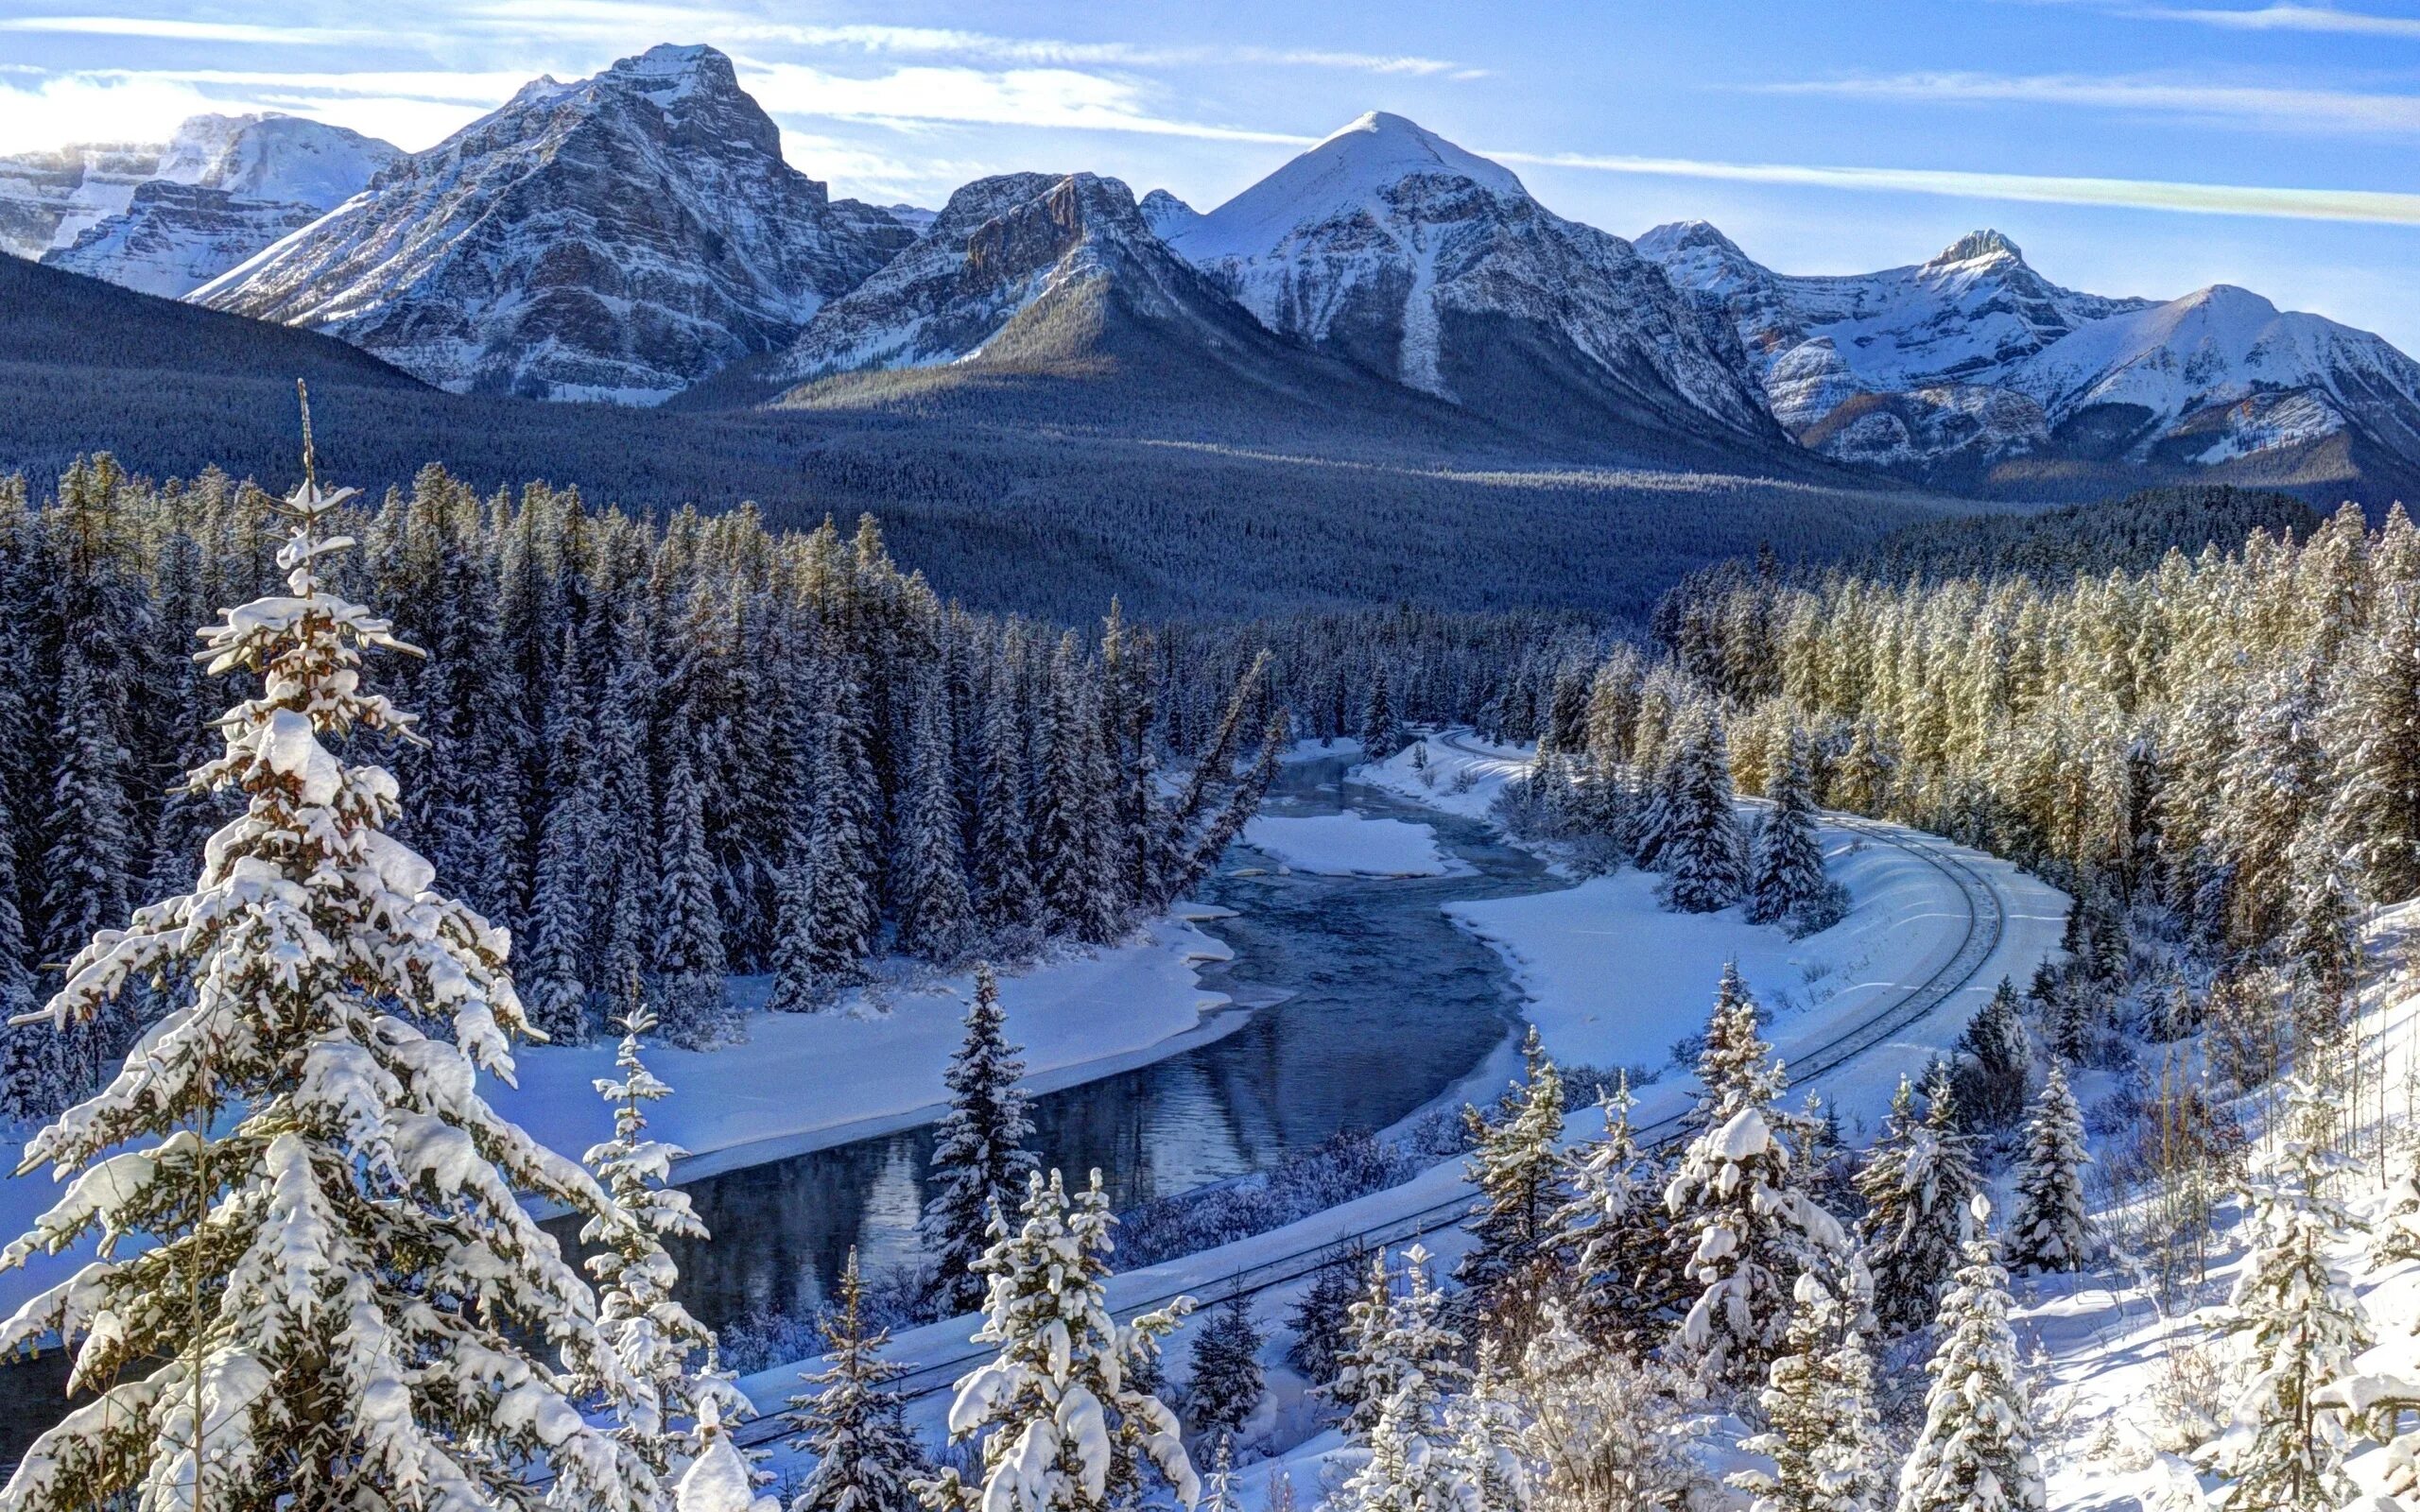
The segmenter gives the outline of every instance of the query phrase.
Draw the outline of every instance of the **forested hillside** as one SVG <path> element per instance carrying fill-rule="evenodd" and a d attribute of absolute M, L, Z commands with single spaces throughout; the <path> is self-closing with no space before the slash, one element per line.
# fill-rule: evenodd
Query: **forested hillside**
<path fill-rule="evenodd" d="M 409 797 L 397 827 L 484 916 L 512 930 L 518 988 L 540 1030 L 575 1043 L 597 1032 L 642 979 L 675 1042 L 708 1044 L 734 1032 L 725 974 L 771 972 L 776 1005 L 805 1010 L 852 982 L 877 949 L 952 964 L 980 953 L 1015 957 L 1055 936 L 1102 942 L 1183 891 L 1250 814 L 1269 772 L 1255 669 L 1219 694 L 1196 684 L 1176 707 L 1156 710 L 1153 641 L 1113 614 L 1095 636 L 966 613 L 894 565 L 870 518 L 855 532 L 774 533 L 751 511 L 643 522 L 541 487 L 484 497 L 436 470 L 338 522 L 363 541 L 347 573 L 396 612 L 396 633 L 426 653 L 381 667 L 422 738 L 381 743 Z M 0 1007 L 26 1013 L 56 988 L 42 972 L 144 899 L 187 886 L 223 810 L 175 784 L 216 751 L 229 692 L 184 653 L 189 627 L 275 582 L 278 524 L 263 495 L 216 474 L 160 489 L 129 478 L 106 458 L 72 470 L 43 502 L 0 486 L 0 656 L 15 670 L 0 695 Z M 89 1091 L 149 1017 L 137 1003 L 60 1033 L 27 1025 L 0 1037 L 0 1110 L 18 1118 Z M 1172 795 L 1159 785 L 1160 751 L 1169 743 L 1198 760 Z"/>

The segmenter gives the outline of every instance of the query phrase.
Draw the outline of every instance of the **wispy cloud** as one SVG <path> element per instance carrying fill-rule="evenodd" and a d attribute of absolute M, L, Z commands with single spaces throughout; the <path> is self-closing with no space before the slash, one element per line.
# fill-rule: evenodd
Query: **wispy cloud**
<path fill-rule="evenodd" d="M 1685 159 L 1491 151 L 1488 155 L 1508 163 L 1635 175 L 1806 186 L 1861 192 L 1914 194 L 1981 199 L 2089 205 L 2193 214 L 2420 226 L 2420 194 L 2183 182 L 2122 179 L 2018 175 L 1971 171 L 1714 162 Z"/>
<path fill-rule="evenodd" d="M 2161 7 L 2130 8 L 2121 13 L 2140 19 L 2195 24 L 2235 30 L 2258 31 L 2288 31 L 2396 38 L 2420 42 L 2420 18 L 2381 15 L 2312 5 L 2275 4 L 2248 9 Z"/>
<path fill-rule="evenodd" d="M 2155 78 L 2071 76 L 2012 76 L 1953 72 L 1786 82 L 1753 86 L 1757 93 L 1931 102 L 2013 103 L 2085 109 L 2144 112 L 2253 124 L 2268 129 L 2420 135 L 2420 95 L 2174 81 Z"/>
<path fill-rule="evenodd" d="M 263 45 L 330 45 L 375 43 L 392 41 L 394 33 L 361 29 L 196 21 L 133 16 L 91 15 L 0 16 L 0 32 L 83 35 Z"/>
<path fill-rule="evenodd" d="M 773 114 L 895 125 L 912 123 L 974 124 L 1168 136 L 1294 146 L 1308 145 L 1314 139 L 1292 134 L 1179 119 L 1153 113 L 1141 88 L 1123 80 L 1071 69 L 1041 68 L 986 71 L 960 67 L 911 66 L 869 77 L 843 76 L 804 64 L 755 61 L 743 64 L 743 84 Z"/>

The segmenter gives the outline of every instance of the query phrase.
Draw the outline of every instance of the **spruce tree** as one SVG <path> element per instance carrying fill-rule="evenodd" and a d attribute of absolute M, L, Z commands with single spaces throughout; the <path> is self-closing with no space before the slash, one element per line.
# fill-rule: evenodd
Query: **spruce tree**
<path fill-rule="evenodd" d="M 974 927 L 973 910 L 961 857 L 961 820 L 953 782 L 955 742 L 949 725 L 947 705 L 939 686 L 929 683 L 918 705 L 906 811 L 900 827 L 902 849 L 898 869 L 899 948 L 937 962 L 953 962 L 967 949 Z"/>
<path fill-rule="evenodd" d="M 1362 1293 L 1363 1255 L 1359 1249 L 1349 1249 L 1332 1255 L 1313 1275 L 1311 1283 L 1289 1314 L 1288 1329 L 1292 1338 L 1287 1358 L 1315 1389 L 1324 1391 L 1334 1381 L 1352 1347 L 1352 1308 Z"/>
<path fill-rule="evenodd" d="M 2228 1484 L 2227 1506 L 2278 1512 L 2320 1512 L 2345 1504 L 2355 1488 L 2342 1469 L 2351 1439 L 2343 1412 L 2322 1404 L 2324 1389 L 2348 1373 L 2351 1361 L 2372 1343 L 2360 1304 L 2333 1255 L 2349 1238 L 2353 1222 L 2334 1185 L 2352 1162 L 2334 1148 L 2337 1109 L 2315 1082 L 2299 1078 L 2289 1088 L 2283 1124 L 2250 1183 L 2254 1244 L 2229 1298 L 2222 1332 L 2240 1342 L 2232 1422 L 2208 1451 L 2212 1466 Z"/>
<path fill-rule="evenodd" d="M 1661 1201 L 1662 1179 L 1653 1160 L 1639 1151 L 1630 1119 L 1635 1101 L 1624 1072 L 1600 1106 L 1607 1131 L 1566 1154 L 1563 1170 L 1564 1204 L 1550 1223 L 1550 1243 L 1559 1260 L 1561 1282 L 1555 1289 L 1569 1326 L 1596 1343 L 1642 1346 L 1652 1316 L 1676 1290 Z"/>
<path fill-rule="evenodd" d="M 2016 1183 L 2018 1204 L 2007 1243 L 2008 1264 L 2018 1271 L 2070 1272 L 2083 1268 L 2090 1244 L 2082 1168 L 2090 1163 L 2081 1109 L 2068 1085 L 2063 1066 L 2054 1060 L 2028 1124 Z"/>
<path fill-rule="evenodd" d="M 2023 1112 L 2031 1057 L 2014 981 L 2005 977 L 1961 1035 L 1954 1082 L 1960 1108 L 1982 1128 L 1996 1130 L 2010 1127 Z"/>
<path fill-rule="evenodd" d="M 1390 759 L 1404 747 L 1405 736 L 1391 696 L 1384 662 L 1373 661 L 1370 689 L 1363 714 L 1360 734 L 1364 757 L 1373 763 Z"/>
<path fill-rule="evenodd" d="M 2028 1393 L 2008 1313 L 2007 1279 L 1988 1227 L 1988 1205 L 1979 1195 L 1974 1202 L 1962 1267 L 1937 1318 L 1940 1342 L 1926 1369 L 1932 1378 L 1927 1396 L 1924 1419 L 1900 1473 L 1898 1512 L 2039 1512 L 2045 1505 L 2045 1490 Z"/>
<path fill-rule="evenodd" d="M 729 1039 L 735 1024 L 727 1002 L 723 933 L 716 897 L 716 868 L 707 842 L 704 787 L 697 770 L 698 744 L 694 724 L 683 711 L 667 732 L 671 765 L 665 785 L 653 971 L 664 1033 L 674 1043 L 692 1048 L 713 1045 Z"/>
<path fill-rule="evenodd" d="M 1772 1470 L 1754 1469 L 1731 1475 L 1729 1484 L 1754 1496 L 1750 1512 L 1877 1512 L 1889 1500 L 1884 1475 L 1890 1452 L 1874 1403 L 1873 1364 L 1856 1315 L 1862 1310 L 1852 1284 L 1836 1287 L 1810 1271 L 1796 1281 L 1789 1332 L 1759 1399 L 1765 1429 L 1740 1445 L 1742 1451 L 1772 1460 Z"/>
<path fill-rule="evenodd" d="M 1564 1108 L 1561 1077 L 1533 1024 L 1524 1040 L 1525 1082 L 1509 1094 L 1503 1115 L 1491 1121 L 1473 1107 L 1464 1112 L 1475 1143 L 1465 1175 L 1479 1193 L 1479 1209 L 1467 1226 L 1477 1242 L 1457 1269 L 1457 1277 L 1500 1320 L 1518 1309 L 1516 1293 L 1539 1280 L 1538 1269 L 1548 1260 L 1553 1220 L 1563 1202 L 1558 1181 Z"/>
<path fill-rule="evenodd" d="M 908 1512 L 919 1504 L 911 1486 L 929 1472 L 924 1455 L 903 1419 L 904 1400 L 892 1385 L 908 1368 L 883 1358 L 889 1332 L 869 1328 L 862 1314 L 863 1288 L 856 1252 L 853 1246 L 838 1283 L 838 1305 L 823 1317 L 824 1369 L 801 1378 L 817 1390 L 789 1398 L 788 1424 L 800 1435 L 790 1448 L 813 1455 L 815 1467 L 789 1504 L 788 1512 Z"/>
<path fill-rule="evenodd" d="M 1406 1428 L 1434 1428 L 1441 1420 L 1443 1398 L 1469 1377 L 1460 1360 L 1464 1341 L 1445 1318 L 1443 1296 L 1430 1279 L 1428 1251 L 1416 1244 L 1405 1251 L 1401 1289 L 1395 1287 L 1382 1250 L 1374 1255 L 1365 1296 L 1351 1309 L 1352 1343 L 1326 1395 L 1346 1412 L 1343 1429 L 1348 1440 L 1368 1443 L 1386 1407 L 1400 1400 L 1407 1408 Z"/>
<path fill-rule="evenodd" d="M 533 942 L 527 970 L 528 1005 L 533 1022 L 553 1042 L 580 1043 L 590 1039 L 588 941 L 593 928 L 590 883 L 602 823 L 577 638 L 566 631 L 556 681 L 551 686 L 543 739 L 548 774 L 548 800 L 541 822 L 531 905 Z"/>
<path fill-rule="evenodd" d="M 982 1306 L 983 1285 L 976 1264 L 990 1245 L 991 1224 L 1011 1211 L 1020 1191 L 1038 1169 L 1038 1157 L 1022 1146 L 1033 1130 L 1027 1114 L 1028 1100 L 1017 1085 L 1024 1072 L 1015 1048 L 1007 1042 L 995 975 L 988 964 L 978 964 L 964 1040 L 943 1078 L 951 1093 L 951 1109 L 939 1124 L 927 1187 L 931 1194 L 919 1224 L 919 1239 L 932 1264 L 929 1297 L 943 1316 Z"/>
<path fill-rule="evenodd" d="M 1711 912 L 1738 902 L 1749 882 L 1747 860 L 1733 802 L 1732 783 L 1720 729 L 1710 717 L 1699 716 L 1682 736 L 1679 748 L 1670 760 L 1663 798 L 1660 844 L 1655 848 L 1653 864 L 1667 875 L 1663 890 L 1669 906 L 1681 912 Z"/>
<path fill-rule="evenodd" d="M 1189 1378 L 1184 1395 L 1184 1416 L 1198 1436 L 1224 1441 L 1243 1430 L 1266 1394 L 1265 1377 L 1258 1356 L 1265 1338 L 1253 1320 L 1250 1297 L 1238 1290 L 1210 1314 L 1196 1332 Z"/>
<path fill-rule="evenodd" d="M 170 984 L 172 1005 L 113 1082 L 31 1141 L 26 1164 L 94 1171 L 0 1256 L 0 1266 L 66 1248 L 90 1229 L 140 1238 L 27 1302 L 0 1332 L 0 1350 L 58 1332 L 76 1343 L 72 1387 L 98 1394 L 29 1448 L 0 1501 L 29 1512 L 136 1500 L 227 1512 L 301 1506 L 447 1504 L 467 1509 L 520 1505 L 528 1466 L 543 1453 L 569 1497 L 589 1507 L 644 1512 L 659 1494 L 643 1461 L 582 1420 L 573 1402 L 592 1392 L 625 1402 L 640 1392 L 598 1332 L 588 1289 L 521 1205 L 524 1194 L 618 1223 L 612 1198 L 490 1108 L 473 1086 L 480 1070 L 510 1078 L 509 1035 L 528 1032 L 497 928 L 435 890 L 432 867 L 384 832 L 400 811 L 395 781 L 379 767 L 348 764 L 326 745 L 363 728 L 408 735 L 411 720 L 359 682 L 362 646 L 406 649 L 383 621 L 327 588 L 324 558 L 352 542 L 322 528 L 350 492 L 323 493 L 307 475 L 287 501 L 286 593 L 251 601 L 205 631 L 210 672 L 251 671 L 266 687 L 224 716 L 225 753 L 191 774 L 194 786 L 241 793 L 248 808 L 213 847 L 194 891 L 144 908 L 78 951 L 47 1011 L 54 1024 L 86 1023 L 132 982 L 157 974 Z M 451 1039 L 429 1038 L 414 1023 L 450 1020 Z"/>
<path fill-rule="evenodd" d="M 615 1064 L 618 1076 L 596 1080 L 596 1091 L 614 1110 L 614 1137 L 587 1149 L 582 1160 L 614 1200 L 618 1213 L 591 1217 L 581 1228 L 581 1243 L 597 1247 L 586 1263 L 597 1285 L 597 1328 L 640 1390 L 620 1407 L 620 1435 L 659 1476 L 676 1475 L 699 1449 L 696 1429 L 705 1397 L 728 1421 L 746 1416 L 749 1404 L 735 1391 L 697 1374 L 698 1362 L 714 1347 L 714 1334 L 671 1296 L 679 1273 L 664 1244 L 669 1239 L 704 1242 L 709 1234 L 685 1194 L 667 1186 L 671 1165 L 686 1153 L 668 1143 L 648 1139 L 646 1108 L 672 1091 L 641 1061 L 642 1037 L 653 1031 L 657 1022 L 632 985 Z"/>
<path fill-rule="evenodd" d="M 1673 1263 L 1697 1294 L 1674 1334 L 1676 1349 L 1710 1388 L 1737 1388 L 1762 1380 L 1786 1333 L 1795 1277 L 1812 1262 L 1837 1260 L 1848 1243 L 1838 1224 L 1800 1188 L 1789 1139 L 1789 1118 L 1773 1108 L 1787 1081 L 1754 1031 L 1754 1005 L 1734 970 L 1727 968 L 1699 1072 L 1705 1087 L 1691 1136 L 1664 1192 Z"/>
<path fill-rule="evenodd" d="M 1960 1263 L 1963 1242 L 1962 1227 L 1979 1184 L 1967 1140 L 1956 1127 L 1947 1078 L 1937 1064 L 1927 1087 L 1927 1109 L 1921 1118 L 1916 1114 L 1914 1091 L 1903 1075 L 1881 1134 L 1855 1182 L 1868 1208 L 1857 1229 L 1863 1259 L 1873 1277 L 1876 1319 L 1886 1336 L 1907 1332 L 1931 1322 Z"/>
<path fill-rule="evenodd" d="M 1134 1365 L 1156 1354 L 1159 1340 L 1175 1327 L 1184 1301 L 1120 1325 L 1109 1314 L 1104 1295 L 1114 1221 L 1097 1171 L 1088 1189 L 1069 1197 L 1057 1172 L 1030 1177 L 1015 1228 L 1003 1221 L 977 1268 L 987 1282 L 986 1319 L 972 1338 L 998 1348 L 995 1359 L 962 1377 L 947 1418 L 953 1442 L 980 1439 L 981 1480 L 968 1485 L 954 1467 L 915 1487 L 930 1512 L 1098 1512 L 1132 1505 L 1148 1491 L 1147 1472 L 1154 1469 L 1188 1506 L 1198 1500 L 1199 1486 L 1172 1412 L 1133 1384 Z"/>
<path fill-rule="evenodd" d="M 1772 803 L 1754 833 L 1749 866 L 1748 914 L 1752 921 L 1767 924 L 1803 918 L 1823 900 L 1830 887 L 1815 826 L 1815 816 L 1804 736 L 1791 732 L 1781 770 L 1768 792 Z"/>
<path fill-rule="evenodd" d="M 1026 750 L 1013 679 L 1004 662 L 994 665 L 986 702 L 977 780 L 977 818 L 973 878 L 978 919 L 995 945 L 1011 941 L 1013 936 L 1039 927 L 1043 905 L 1031 867 Z"/>
<path fill-rule="evenodd" d="M 1062 639 L 1050 663 L 1033 838 L 1046 920 L 1050 928 L 1088 942 L 1105 943 L 1115 937 L 1121 912 L 1114 868 L 1107 864 L 1114 853 L 1098 723 L 1087 695 L 1077 644 L 1071 632 Z"/>

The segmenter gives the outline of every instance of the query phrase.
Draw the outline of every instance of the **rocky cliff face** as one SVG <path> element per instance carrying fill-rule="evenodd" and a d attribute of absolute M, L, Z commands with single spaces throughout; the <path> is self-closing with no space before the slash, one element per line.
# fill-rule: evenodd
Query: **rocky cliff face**
<path fill-rule="evenodd" d="M 535 80 L 497 112 L 384 174 L 368 194 L 192 296 L 213 307 L 329 331 L 448 389 L 655 404 L 737 358 L 787 346 L 826 301 L 847 292 L 914 239 L 878 208 L 830 199 L 824 187 L 782 161 L 777 127 L 739 87 L 730 60 L 713 48 L 660 46 L 578 83 Z"/>

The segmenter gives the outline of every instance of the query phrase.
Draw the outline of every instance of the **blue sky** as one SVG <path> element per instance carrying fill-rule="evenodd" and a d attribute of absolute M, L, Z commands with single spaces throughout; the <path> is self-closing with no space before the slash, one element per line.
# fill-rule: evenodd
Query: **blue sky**
<path fill-rule="evenodd" d="M 541 72 L 574 77 L 657 42 L 708 42 L 735 56 L 744 83 L 783 125 L 789 160 L 843 194 L 938 204 L 957 183 L 998 170 L 1090 168 L 1210 207 L 1365 109 L 1391 109 L 1510 164 L 1551 209 L 1625 235 L 1684 215 L 1713 219 L 1756 258 L 1788 271 L 1854 271 L 1917 261 L 1978 225 L 2003 229 L 2048 277 L 2097 292 L 2172 296 L 2213 282 L 2235 284 L 2420 346 L 2420 3 L 2404 0 L 1845 0 L 1756 4 L 1225 0 L 1220 4 L 832 4 L 820 0 L 409 0 L 179 6 L 143 0 L 0 0 L 0 152 L 78 139 L 155 138 L 198 109 L 274 109 L 333 120 L 416 148 L 431 145 Z"/>

